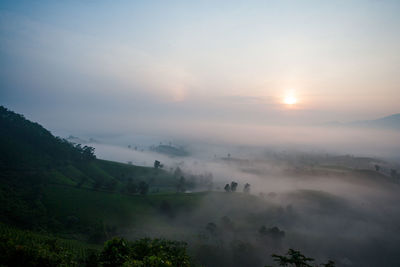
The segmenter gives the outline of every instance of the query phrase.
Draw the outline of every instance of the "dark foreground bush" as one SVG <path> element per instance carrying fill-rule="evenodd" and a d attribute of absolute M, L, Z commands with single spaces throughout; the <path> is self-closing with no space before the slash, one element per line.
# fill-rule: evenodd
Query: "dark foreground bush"
<path fill-rule="evenodd" d="M 189 257 L 186 251 L 186 243 L 161 239 L 149 239 L 147 238 L 138 240 L 133 242 L 129 242 L 119 238 L 115 238 L 106 242 L 103 250 L 100 255 L 100 264 L 105 267 L 118 266 L 122 266 L 126 267 L 131 266 L 139 267 L 143 266 L 150 267 L 165 267 L 169 266 L 182 267 L 189 267 L 190 265 Z"/>
<path fill-rule="evenodd" d="M 329 259 L 328 263 L 319 265 L 317 264 L 313 264 L 314 260 L 315 259 L 304 256 L 300 251 L 298 251 L 291 249 L 290 248 L 286 254 L 287 255 L 279 255 L 273 254 L 272 257 L 273 257 L 275 262 L 276 262 L 281 266 L 290 267 L 288 266 L 299 267 L 316 267 L 320 266 L 325 267 L 335 267 L 335 263 Z M 266 266 L 264 267 L 268 267 L 270 266 Z"/>
<path fill-rule="evenodd" d="M 1 237 L 0 240 L 0 262 L 2 266 L 41 266 L 45 267 L 49 266 L 78 266 L 78 263 L 72 253 L 63 247 L 57 244 L 57 239 L 48 239 L 41 242 L 33 243 L 21 243 L 14 239 Z"/>
<path fill-rule="evenodd" d="M 163 239 L 140 239 L 132 242 L 119 238 L 114 238 L 106 242 L 102 248 L 74 240 L 70 240 L 58 238 L 44 234 L 20 230 L 0 224 L 0 266 L 31 266 L 50 267 L 57 266 L 116 267 L 120 266 L 125 267 L 187 267 L 191 266 L 191 262 L 187 253 L 187 244 L 183 242 L 172 241 Z M 306 257 L 298 251 L 290 249 L 286 255 L 272 255 L 275 262 L 280 266 L 309 267 L 319 266 L 330 267 L 335 267 L 334 262 L 330 261 L 328 263 L 319 265 L 314 263 L 314 259 Z M 242 266 L 256 266 L 260 263 L 249 263 L 248 260 L 244 261 L 241 257 L 236 257 L 234 260 Z M 234 244 L 237 249 L 246 256 L 250 255 L 245 245 L 239 242 Z M 231 266 L 226 262 L 220 262 L 220 266 Z M 207 253 L 206 259 L 213 254 Z M 222 251 L 214 251 L 219 254 Z M 213 267 L 216 264 L 210 263 Z M 207 262 L 202 262 L 207 266 Z"/>

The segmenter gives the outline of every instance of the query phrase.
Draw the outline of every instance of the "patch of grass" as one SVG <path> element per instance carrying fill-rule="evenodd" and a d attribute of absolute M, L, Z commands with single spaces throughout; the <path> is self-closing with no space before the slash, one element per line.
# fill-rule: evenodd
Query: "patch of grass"
<path fill-rule="evenodd" d="M 119 227 L 125 227 L 144 223 L 148 220 L 153 220 L 159 216 L 159 208 L 162 202 L 166 201 L 178 209 L 190 209 L 196 206 L 206 193 L 194 193 L 190 194 L 178 193 L 168 193 L 150 194 L 145 196 L 139 195 L 126 195 L 118 193 L 105 192 L 82 188 L 71 187 L 60 185 L 50 185 L 45 188 L 44 193 L 43 201 L 48 213 L 54 215 L 55 219 L 63 223 L 68 223 L 68 218 L 75 218 L 76 223 L 80 225 L 93 225 L 102 223 Z"/>
<path fill-rule="evenodd" d="M 7 264 L 11 262 L 14 265 L 29 263 L 29 266 L 40 266 L 43 264 L 50 266 L 61 264 L 63 266 L 78 266 L 92 253 L 97 253 L 101 250 L 101 246 L 86 243 L 75 240 L 60 238 L 47 233 L 41 233 L 23 230 L 0 223 L 0 238 L 1 242 L 0 249 L 1 253 L 0 260 L 1 264 Z"/>

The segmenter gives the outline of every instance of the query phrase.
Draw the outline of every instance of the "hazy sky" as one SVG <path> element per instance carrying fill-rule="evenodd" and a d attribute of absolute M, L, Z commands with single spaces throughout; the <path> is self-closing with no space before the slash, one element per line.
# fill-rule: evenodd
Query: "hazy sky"
<path fill-rule="evenodd" d="M 4 1 L 0 2 L 0 103 L 56 131 L 89 127 L 94 123 L 100 128 L 128 126 L 187 122 L 266 125 L 267 124 L 316 123 L 334 120 L 345 121 L 376 118 L 400 112 L 400 1 L 231 1 Z M 287 101 L 297 101 L 294 105 L 283 104 Z"/>

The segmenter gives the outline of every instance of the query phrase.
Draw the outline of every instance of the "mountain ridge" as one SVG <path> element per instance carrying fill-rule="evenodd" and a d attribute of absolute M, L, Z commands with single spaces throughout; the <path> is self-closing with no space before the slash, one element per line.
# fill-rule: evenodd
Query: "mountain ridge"
<path fill-rule="evenodd" d="M 355 127 L 370 128 L 387 129 L 396 130 L 400 130 L 400 113 L 396 113 L 387 116 L 376 119 L 368 120 L 360 120 L 356 121 L 348 122 L 333 121 L 322 124 L 326 126 L 341 127 Z"/>

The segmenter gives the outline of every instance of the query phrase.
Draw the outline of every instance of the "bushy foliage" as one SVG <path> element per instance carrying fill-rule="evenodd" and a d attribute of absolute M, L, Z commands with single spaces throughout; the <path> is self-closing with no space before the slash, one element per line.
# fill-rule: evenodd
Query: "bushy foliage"
<path fill-rule="evenodd" d="M 45 242 L 33 244 L 29 246 L 23 245 L 18 244 L 15 240 L 0 238 L 0 261 L 3 265 L 8 266 L 77 266 L 77 262 L 74 262 L 73 255 L 63 248 L 57 245 L 56 241 L 49 240 Z"/>
<path fill-rule="evenodd" d="M 104 267 L 122 266 L 123 264 L 129 260 L 130 248 L 129 250 L 128 244 L 124 239 L 114 238 L 114 239 L 107 241 L 104 246 L 103 250 L 100 255 L 100 261 Z"/>
<path fill-rule="evenodd" d="M 186 251 L 186 243 L 161 239 L 149 239 L 147 238 L 138 240 L 134 242 L 129 242 L 119 238 L 114 238 L 114 239 L 107 241 L 100 255 L 100 261 L 101 265 L 106 267 L 117 266 L 122 266 L 126 267 L 130 266 L 157 267 L 166 267 L 170 266 L 185 267 L 190 266 L 189 258 Z"/>
<path fill-rule="evenodd" d="M 120 238 L 114 238 L 106 242 L 101 252 L 95 247 L 77 241 L 61 239 L 56 237 L 20 230 L 0 224 L 0 266 L 39 266 L 43 267 L 64 266 L 93 266 L 116 267 L 121 266 L 166 267 L 171 266 L 182 267 L 186 267 L 190 266 L 189 257 L 186 250 L 186 243 L 161 239 L 152 239 L 146 238 L 130 242 Z"/>
<path fill-rule="evenodd" d="M 24 231 L 20 230 L 0 224 L 0 266 L 50 266 L 91 266 L 86 263 L 93 262 L 93 254 L 95 258 L 94 262 L 97 262 L 96 257 L 98 251 L 91 249 L 80 242 L 63 240 L 58 238 L 28 231 Z M 92 253 L 87 252 L 92 251 Z"/>
<path fill-rule="evenodd" d="M 304 255 L 299 251 L 293 249 L 289 249 L 286 255 L 281 255 L 273 254 L 272 257 L 273 257 L 275 262 L 277 262 L 280 266 L 284 266 L 305 267 L 317 267 L 318 265 L 317 264 L 313 265 L 310 264 L 315 261 L 313 258 L 307 257 Z M 333 261 L 329 260 L 327 264 L 322 264 L 319 266 L 327 267 L 335 267 L 335 263 Z"/>
<path fill-rule="evenodd" d="M 144 238 L 132 242 L 119 238 L 114 238 L 104 243 L 102 250 L 95 246 L 72 240 L 68 240 L 29 231 L 25 231 L 0 224 L 0 266 L 41 266 L 48 267 L 59 266 L 114 267 L 172 267 L 188 267 L 192 264 L 187 252 L 187 243 L 161 239 Z M 255 248 L 251 243 L 236 240 L 230 243 L 229 249 L 214 244 L 202 245 L 197 251 L 196 255 L 202 266 L 254 266 L 260 266 L 260 259 L 255 254 Z M 278 266 L 309 267 L 334 267 L 335 263 L 331 261 L 325 264 L 314 264 L 314 259 L 305 256 L 299 251 L 291 249 L 284 255 L 271 255 Z"/>

